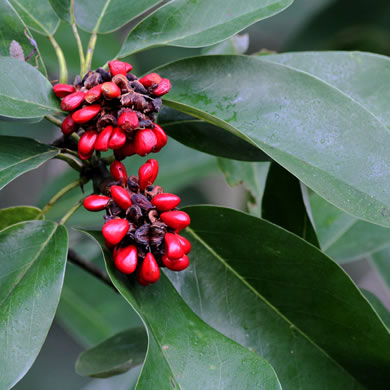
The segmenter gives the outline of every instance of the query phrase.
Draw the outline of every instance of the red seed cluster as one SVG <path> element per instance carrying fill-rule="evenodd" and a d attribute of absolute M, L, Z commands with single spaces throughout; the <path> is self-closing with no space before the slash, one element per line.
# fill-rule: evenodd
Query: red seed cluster
<path fill-rule="evenodd" d="M 128 177 L 125 166 L 120 161 L 114 161 L 109 169 L 114 180 L 110 186 L 107 195 L 90 195 L 84 201 L 84 206 L 87 210 L 94 211 L 106 210 L 105 221 L 102 231 L 108 248 L 112 250 L 116 268 L 126 274 L 135 273 L 139 284 L 146 285 L 157 282 L 160 276 L 160 267 L 165 267 L 174 271 L 181 271 L 188 267 L 189 263 L 188 254 L 191 249 L 191 244 L 187 239 L 179 234 L 180 230 L 185 229 L 190 223 L 190 218 L 188 214 L 176 209 L 181 200 L 178 196 L 168 193 L 164 193 L 160 186 L 154 185 L 158 172 L 158 162 L 152 158 L 139 168 L 138 175 Z"/>
<path fill-rule="evenodd" d="M 62 131 L 66 136 L 78 130 L 81 136 L 78 146 L 79 157 L 83 160 L 89 159 L 95 150 L 102 151 L 113 150 L 117 160 L 136 154 L 142 156 L 160 151 L 167 142 L 167 136 L 162 128 L 154 122 L 162 104 L 161 96 L 169 92 L 171 85 L 170 81 L 161 77 L 156 73 L 151 73 L 139 79 L 131 73 L 132 67 L 129 63 L 118 61 L 110 61 L 108 72 L 101 68 L 88 72 L 83 79 L 76 78 L 74 85 L 60 84 L 54 85 L 53 90 L 57 97 L 61 98 L 61 110 L 69 112 L 62 124 Z"/>

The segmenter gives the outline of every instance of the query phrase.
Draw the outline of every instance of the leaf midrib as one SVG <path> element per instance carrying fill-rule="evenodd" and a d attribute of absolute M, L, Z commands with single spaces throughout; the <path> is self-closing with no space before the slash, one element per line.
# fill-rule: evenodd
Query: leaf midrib
<path fill-rule="evenodd" d="M 17 102 L 20 102 L 29 104 L 41 107 L 46 109 L 50 109 L 50 111 L 56 111 L 54 112 L 60 111 L 56 108 L 51 106 L 47 106 L 43 104 L 40 103 L 27 100 L 23 100 L 20 98 L 15 97 L 7 95 L 3 94 L 5 93 L 0 93 L 0 96 L 3 96 L 7 99 L 13 100 Z M 40 117 L 43 115 L 40 115 L 36 117 Z M 31 116 L 29 116 L 26 118 L 31 118 Z"/>

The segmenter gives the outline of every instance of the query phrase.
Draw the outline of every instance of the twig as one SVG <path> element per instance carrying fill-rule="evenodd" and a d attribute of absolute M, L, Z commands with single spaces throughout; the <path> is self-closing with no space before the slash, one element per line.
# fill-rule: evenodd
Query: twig
<path fill-rule="evenodd" d="M 76 203 L 72 207 L 61 219 L 59 222 L 59 224 L 64 225 L 75 212 L 80 208 L 83 203 L 83 200 L 81 200 Z"/>
<path fill-rule="evenodd" d="M 85 57 L 84 55 L 82 42 L 78 33 L 77 27 L 74 15 L 74 0 L 71 0 L 70 14 L 71 18 L 71 24 L 72 28 L 77 44 L 79 53 L 80 61 L 80 76 L 83 77 L 83 76 L 87 71 L 85 68 Z"/>
<path fill-rule="evenodd" d="M 55 125 L 59 127 L 61 127 L 62 123 L 63 122 L 59 119 L 51 115 L 46 115 L 44 118 Z"/>

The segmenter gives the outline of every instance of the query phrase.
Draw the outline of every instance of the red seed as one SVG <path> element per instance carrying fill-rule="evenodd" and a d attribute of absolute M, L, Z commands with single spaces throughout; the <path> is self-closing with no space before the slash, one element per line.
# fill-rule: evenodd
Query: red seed
<path fill-rule="evenodd" d="M 109 249 L 113 248 L 115 246 L 113 245 L 106 241 L 108 240 L 104 239 L 106 247 Z"/>
<path fill-rule="evenodd" d="M 152 168 L 152 175 L 150 180 L 154 183 L 158 175 L 159 169 L 159 165 L 157 160 L 153 159 L 148 159 L 146 163 L 150 164 Z"/>
<path fill-rule="evenodd" d="M 137 114 L 134 112 L 123 112 L 119 117 L 118 121 L 118 125 L 123 131 L 130 130 L 137 128 L 139 124 L 139 120 Z"/>
<path fill-rule="evenodd" d="M 153 131 L 149 129 L 146 129 L 142 130 L 138 130 L 135 135 L 134 140 L 134 147 L 137 154 L 141 156 L 145 156 L 151 152 L 155 147 L 157 143 L 157 138 Z"/>
<path fill-rule="evenodd" d="M 111 149 L 118 149 L 125 145 L 126 141 L 126 135 L 122 129 L 116 126 L 113 130 L 112 134 L 109 141 L 108 146 Z"/>
<path fill-rule="evenodd" d="M 67 111 L 72 111 L 74 110 L 81 105 L 82 101 L 83 103 L 85 93 L 82 91 L 78 91 L 68 95 L 62 100 L 61 105 L 60 104 L 62 110 Z"/>
<path fill-rule="evenodd" d="M 166 255 L 162 255 L 162 261 L 165 266 L 169 269 L 175 271 L 181 271 L 185 269 L 189 266 L 189 259 L 188 257 L 185 253 L 180 259 L 174 260 L 169 259 Z"/>
<path fill-rule="evenodd" d="M 126 167 L 120 162 L 116 160 L 111 164 L 110 168 L 110 172 L 112 176 L 113 176 L 115 180 L 127 181 L 127 174 Z"/>
<path fill-rule="evenodd" d="M 164 237 L 165 243 L 165 254 L 168 258 L 172 260 L 176 260 L 180 258 L 185 254 L 180 242 L 176 235 L 171 233 L 167 232 Z"/>
<path fill-rule="evenodd" d="M 117 245 L 124 238 L 127 233 L 129 228 L 129 222 L 125 219 L 114 219 L 106 222 L 103 227 L 102 232 L 104 237 L 110 245 Z"/>
<path fill-rule="evenodd" d="M 161 77 L 156 73 L 150 73 L 139 79 L 139 82 L 148 88 L 152 86 L 157 84 L 158 85 L 161 81 Z"/>
<path fill-rule="evenodd" d="M 191 244 L 189 240 L 184 237 L 177 234 L 176 237 L 178 238 L 183 249 L 185 254 L 188 254 L 191 250 Z"/>
<path fill-rule="evenodd" d="M 156 179 L 158 172 L 158 162 L 155 160 L 148 160 L 147 162 L 140 167 L 138 172 L 140 189 L 143 190 L 149 185 L 153 184 L 155 179 Z"/>
<path fill-rule="evenodd" d="M 165 224 L 174 229 L 181 230 L 187 227 L 190 223 L 190 218 L 188 214 L 182 211 L 169 211 L 165 212 L 160 215 L 161 219 Z"/>
<path fill-rule="evenodd" d="M 140 272 L 140 277 L 141 275 L 142 280 L 148 283 L 153 283 L 157 282 L 160 277 L 160 270 L 158 265 L 152 253 L 147 253 L 142 264 Z"/>
<path fill-rule="evenodd" d="M 87 91 L 84 98 L 85 101 L 90 104 L 96 101 L 101 97 L 102 93 L 102 84 L 99 84 Z"/>
<path fill-rule="evenodd" d="M 74 121 L 71 114 L 69 114 L 63 121 L 61 127 L 61 129 L 64 135 L 69 135 L 71 134 L 78 129 L 79 126 Z"/>
<path fill-rule="evenodd" d="M 130 195 L 126 189 L 122 187 L 116 185 L 112 185 L 111 188 L 111 195 L 113 199 L 118 206 L 124 210 L 127 210 L 132 204 L 131 198 Z"/>
<path fill-rule="evenodd" d="M 126 158 L 126 156 L 130 156 L 135 154 L 135 149 L 133 143 L 127 140 L 126 144 L 119 150 L 123 153 L 123 154 Z"/>
<path fill-rule="evenodd" d="M 75 92 L 75 88 L 71 85 L 65 84 L 57 84 L 53 86 L 53 90 L 56 96 L 60 98 L 63 98 L 68 95 Z"/>
<path fill-rule="evenodd" d="M 153 94 L 157 96 L 161 96 L 169 92 L 171 88 L 171 83 L 169 79 L 163 78 L 157 87 L 153 90 Z"/>
<path fill-rule="evenodd" d="M 83 204 L 85 208 L 86 209 L 90 211 L 100 211 L 104 209 L 110 199 L 109 197 L 101 195 L 91 195 L 87 197 L 84 200 Z"/>
<path fill-rule="evenodd" d="M 122 74 L 126 76 L 128 72 L 130 72 L 133 68 L 131 64 L 124 62 L 116 60 L 108 62 L 109 69 L 112 77 L 118 74 Z"/>
<path fill-rule="evenodd" d="M 159 152 L 166 144 L 167 142 L 167 136 L 165 132 L 159 125 L 155 124 L 154 123 L 154 127 L 152 130 L 157 139 L 157 143 L 154 148 L 152 152 L 155 153 Z"/>
<path fill-rule="evenodd" d="M 99 151 L 106 151 L 108 150 L 108 146 L 109 140 L 113 131 L 113 127 L 111 125 L 106 127 L 99 133 L 94 148 Z"/>
<path fill-rule="evenodd" d="M 137 249 L 135 245 L 132 245 L 125 247 L 114 250 L 114 262 L 117 269 L 123 273 L 130 274 L 134 272 L 136 268 L 137 264 Z"/>
<path fill-rule="evenodd" d="M 119 97 L 121 94 L 121 90 L 115 83 L 111 82 L 106 82 L 102 84 L 101 90 L 105 97 L 112 99 Z"/>
<path fill-rule="evenodd" d="M 181 198 L 176 195 L 168 193 L 162 193 L 154 196 L 151 201 L 152 205 L 156 207 L 157 209 L 158 210 L 162 212 L 171 210 L 179 205 Z"/>
<path fill-rule="evenodd" d="M 141 268 L 139 267 L 136 274 L 137 279 L 138 283 L 142 285 L 142 286 L 146 286 L 150 284 L 151 283 L 146 282 L 141 275 Z"/>
<path fill-rule="evenodd" d="M 81 159 L 84 160 L 89 158 L 93 152 L 95 143 L 97 138 L 97 132 L 93 130 L 87 130 L 81 137 L 78 144 L 78 152 Z"/>
<path fill-rule="evenodd" d="M 83 124 L 88 122 L 98 114 L 101 108 L 102 107 L 98 104 L 94 104 L 94 105 L 87 106 L 81 109 L 76 111 L 72 114 L 72 118 L 76 123 Z"/>

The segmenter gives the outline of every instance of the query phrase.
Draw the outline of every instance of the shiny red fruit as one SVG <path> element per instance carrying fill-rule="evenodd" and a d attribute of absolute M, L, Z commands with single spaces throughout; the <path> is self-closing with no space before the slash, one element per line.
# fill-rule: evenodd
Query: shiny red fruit
<path fill-rule="evenodd" d="M 158 281 L 160 277 L 160 270 L 158 265 L 152 253 L 147 253 L 142 264 L 140 271 L 140 276 L 143 280 L 144 281 L 148 283 L 154 283 Z"/>
<path fill-rule="evenodd" d="M 130 274 L 134 272 L 136 268 L 137 264 L 137 249 L 135 245 L 131 245 L 126 247 L 120 248 L 114 251 L 114 262 L 117 269 L 123 273 Z"/>
<path fill-rule="evenodd" d="M 140 167 L 138 172 L 140 189 L 143 190 L 149 185 L 153 184 L 155 179 L 156 179 L 158 172 L 158 162 L 155 160 L 148 160 L 147 162 Z"/>
<path fill-rule="evenodd" d="M 112 134 L 109 141 L 108 146 L 111 149 L 118 149 L 125 145 L 126 141 L 126 135 L 122 129 L 116 126 L 113 130 Z"/>
<path fill-rule="evenodd" d="M 110 199 L 109 197 L 101 195 L 91 195 L 87 197 L 84 200 L 83 204 L 85 208 L 86 209 L 90 211 L 99 211 L 103 210 L 106 206 Z"/>
<path fill-rule="evenodd" d="M 107 242 L 111 245 L 117 245 L 124 238 L 127 233 L 129 228 L 129 222 L 125 219 L 114 219 L 106 222 L 103 227 L 102 231 L 103 235 Z"/>
<path fill-rule="evenodd" d="M 119 160 L 123 160 L 125 157 L 130 156 L 135 154 L 135 151 L 133 143 L 128 140 L 127 140 L 125 145 L 121 148 L 114 151 L 114 153 L 117 159 Z"/>
<path fill-rule="evenodd" d="M 112 99 L 119 97 L 121 94 L 121 90 L 115 83 L 111 82 L 106 82 L 102 84 L 101 90 L 105 97 Z"/>
<path fill-rule="evenodd" d="M 62 101 L 60 105 L 62 110 L 67 111 L 72 111 L 74 110 L 81 105 L 82 101 L 83 103 L 85 93 L 81 91 L 77 91 L 66 96 Z"/>
<path fill-rule="evenodd" d="M 60 98 L 63 98 L 70 94 L 75 92 L 75 88 L 71 85 L 65 84 L 57 84 L 53 86 L 53 90 L 56 96 Z"/>
<path fill-rule="evenodd" d="M 115 246 L 111 244 L 105 239 L 104 238 L 105 244 L 105 246 L 109 249 L 113 248 Z"/>
<path fill-rule="evenodd" d="M 141 268 L 138 268 L 136 275 L 138 283 L 142 285 L 142 286 L 146 286 L 150 284 L 151 283 L 146 282 L 141 275 Z"/>
<path fill-rule="evenodd" d="M 83 124 L 88 122 L 92 119 L 100 112 L 101 107 L 98 103 L 93 105 L 87 106 L 81 109 L 76 111 L 72 114 L 72 118 L 76 123 Z"/>
<path fill-rule="evenodd" d="M 165 266 L 169 269 L 175 271 L 181 271 L 185 269 L 189 266 L 189 259 L 187 255 L 185 254 L 180 259 L 174 260 L 169 259 L 166 255 L 162 255 L 162 261 Z"/>
<path fill-rule="evenodd" d="M 138 130 L 135 135 L 133 143 L 134 143 L 134 147 L 137 154 L 141 156 L 145 156 L 150 153 L 151 153 L 157 144 L 157 138 L 153 131 L 149 129 L 145 129 L 143 130 Z"/>
<path fill-rule="evenodd" d="M 148 159 L 146 163 L 151 165 L 152 169 L 152 174 L 150 180 L 154 183 L 158 175 L 159 167 L 158 161 L 154 159 Z"/>
<path fill-rule="evenodd" d="M 165 132 L 159 125 L 155 124 L 154 123 L 154 127 L 152 130 L 157 139 L 157 142 L 152 152 L 155 153 L 159 152 L 166 144 L 168 138 Z"/>
<path fill-rule="evenodd" d="M 69 135 L 71 134 L 78 129 L 79 126 L 74 121 L 71 114 L 69 114 L 63 121 L 61 127 L 61 129 L 64 135 Z"/>
<path fill-rule="evenodd" d="M 116 60 L 108 62 L 109 69 L 112 76 L 114 76 L 118 74 L 122 74 L 126 76 L 128 72 L 130 72 L 132 69 L 133 68 L 131 64 L 124 62 Z"/>
<path fill-rule="evenodd" d="M 118 121 L 118 125 L 121 129 L 125 131 L 128 130 L 132 130 L 138 127 L 139 123 L 138 115 L 134 112 L 124 112 L 119 116 Z"/>
<path fill-rule="evenodd" d="M 165 243 L 165 254 L 168 258 L 172 260 L 176 260 L 180 258 L 185 254 L 180 242 L 180 240 L 175 236 L 177 235 L 167 232 L 164 237 Z"/>
<path fill-rule="evenodd" d="M 157 84 L 158 85 L 161 81 L 161 77 L 156 73 L 150 73 L 139 79 L 139 82 L 145 86 L 147 88 Z"/>
<path fill-rule="evenodd" d="M 97 132 L 93 130 L 87 130 L 81 137 L 78 144 L 78 152 L 81 159 L 84 160 L 89 158 L 93 152 L 95 143 L 97 138 Z"/>
<path fill-rule="evenodd" d="M 112 185 L 111 188 L 111 196 L 117 205 L 124 210 L 127 210 L 132 204 L 131 198 L 130 195 L 126 189 L 122 187 L 116 185 Z"/>
<path fill-rule="evenodd" d="M 91 104 L 98 100 L 101 97 L 102 93 L 102 84 L 99 84 L 92 88 L 87 91 L 85 95 L 84 99 L 87 103 Z"/>
<path fill-rule="evenodd" d="M 178 206 L 181 200 L 178 196 L 173 194 L 167 193 L 162 193 L 154 196 L 151 201 L 152 205 L 156 207 L 157 209 L 158 210 L 162 212 L 171 210 Z"/>
<path fill-rule="evenodd" d="M 171 88 L 171 83 L 169 79 L 163 78 L 157 87 L 153 90 L 153 94 L 157 96 L 161 96 L 169 92 Z"/>
<path fill-rule="evenodd" d="M 177 230 L 181 230 L 189 226 L 190 222 L 190 218 L 188 214 L 182 211 L 169 211 L 162 213 L 160 216 L 162 221 L 168 226 L 172 228 Z"/>
<path fill-rule="evenodd" d="M 113 131 L 113 127 L 111 125 L 106 127 L 98 134 L 98 135 L 94 148 L 99 151 L 107 151 L 108 149 L 109 140 Z"/>
<path fill-rule="evenodd" d="M 120 162 L 116 160 L 111 164 L 110 168 L 110 172 L 112 176 L 113 176 L 115 180 L 127 181 L 128 176 L 127 175 L 126 167 Z"/>
<path fill-rule="evenodd" d="M 191 250 L 191 244 L 189 240 L 184 237 L 179 235 L 180 234 L 176 234 L 176 236 L 180 242 L 181 245 L 185 254 L 188 254 Z"/>

